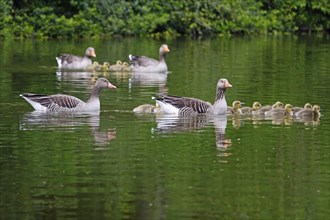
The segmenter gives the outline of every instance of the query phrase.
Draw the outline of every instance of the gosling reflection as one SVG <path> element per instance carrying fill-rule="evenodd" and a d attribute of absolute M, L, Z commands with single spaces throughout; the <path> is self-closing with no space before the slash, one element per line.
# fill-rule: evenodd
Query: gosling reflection
<path fill-rule="evenodd" d="M 233 116 L 229 118 L 232 120 L 232 124 L 234 128 L 238 129 L 242 127 L 246 124 L 250 124 L 251 123 L 256 126 L 260 126 L 263 124 L 270 124 L 280 126 L 280 125 L 291 126 L 297 123 L 302 123 L 307 126 L 316 126 L 320 124 L 320 117 L 318 116 L 298 117 L 290 115 L 284 116 L 277 115 L 273 115 L 269 117 L 267 117 L 259 115 L 252 115 L 252 117 L 248 117 L 240 115 L 233 115 Z"/>
<path fill-rule="evenodd" d="M 80 129 L 86 125 L 90 127 L 94 140 L 95 146 L 103 146 L 108 144 L 111 140 L 116 139 L 116 128 L 109 129 L 108 131 L 100 131 L 100 117 L 99 112 L 93 113 L 67 113 L 69 112 L 61 113 L 46 113 L 38 111 L 33 112 L 25 113 L 20 120 L 20 130 L 62 130 L 69 130 L 71 131 Z"/>

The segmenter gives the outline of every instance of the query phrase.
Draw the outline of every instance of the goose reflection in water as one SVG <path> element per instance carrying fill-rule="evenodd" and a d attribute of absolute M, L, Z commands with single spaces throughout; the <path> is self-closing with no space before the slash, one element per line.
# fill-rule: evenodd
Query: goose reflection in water
<path fill-rule="evenodd" d="M 64 71 L 57 71 L 56 74 L 57 80 L 61 83 L 59 83 L 58 87 L 61 87 L 63 83 L 71 87 L 69 88 L 78 88 L 76 87 L 87 88 L 92 89 L 96 80 L 97 80 L 97 77 L 94 77 L 92 73 L 90 72 L 82 72 Z"/>
<path fill-rule="evenodd" d="M 231 146 L 231 139 L 227 139 L 226 140 L 225 135 L 227 124 L 227 117 L 225 116 L 215 116 L 211 118 L 215 129 L 216 143 L 217 147 L 220 148 L 226 148 Z"/>
<path fill-rule="evenodd" d="M 137 72 L 133 72 L 129 81 L 129 85 L 128 85 L 130 93 L 133 86 L 148 87 L 153 87 L 158 86 L 159 90 L 158 92 L 161 94 L 166 94 L 168 93 L 167 80 L 167 74 L 169 73 L 153 73 Z"/>
<path fill-rule="evenodd" d="M 202 115 L 186 117 L 181 117 L 176 115 L 168 114 L 156 114 L 156 116 L 157 128 L 153 130 L 158 133 L 173 133 L 177 132 L 190 131 L 200 129 L 204 127 L 206 127 L 209 122 L 207 117 L 206 115 Z"/>
<path fill-rule="evenodd" d="M 161 84 L 165 84 L 167 80 L 167 73 L 153 73 L 137 72 L 133 72 L 131 78 L 133 84 L 142 85 L 150 85 Z"/>
<path fill-rule="evenodd" d="M 221 148 L 224 149 L 231 146 L 231 139 L 226 139 L 225 134 L 227 123 L 227 116 L 207 115 L 202 115 L 182 117 L 174 115 L 166 114 L 156 114 L 156 119 L 157 127 L 152 129 L 153 132 L 162 134 L 167 133 L 173 133 L 189 131 L 199 131 L 204 128 L 213 124 L 215 130 L 216 144 L 217 148 Z"/>
<path fill-rule="evenodd" d="M 26 113 L 21 117 L 19 126 L 20 130 L 62 130 L 60 131 L 67 130 L 76 130 L 87 125 L 90 127 L 94 140 L 95 146 L 103 146 L 109 144 L 110 140 L 116 139 L 116 129 L 110 129 L 107 131 L 100 131 L 100 119 L 99 112 L 91 113 L 74 113 L 68 112 L 52 113 L 48 113 L 37 111 Z"/>
<path fill-rule="evenodd" d="M 129 87 L 131 88 L 134 85 L 151 87 L 149 86 L 159 86 L 159 92 L 164 93 L 164 92 L 167 93 L 167 89 L 168 90 L 166 86 L 167 80 L 167 73 L 151 73 L 137 72 L 133 72 L 131 76 L 130 83 Z"/>

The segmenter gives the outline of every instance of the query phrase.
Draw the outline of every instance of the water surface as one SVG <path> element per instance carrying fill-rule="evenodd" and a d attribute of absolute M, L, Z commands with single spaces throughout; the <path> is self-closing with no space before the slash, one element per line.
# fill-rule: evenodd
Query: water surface
<path fill-rule="evenodd" d="M 170 72 L 166 74 L 96 73 L 88 72 L 57 72 L 55 56 L 62 51 L 82 55 L 88 46 L 96 48 L 97 61 L 114 63 L 118 60 L 127 60 L 128 54 L 146 55 L 157 58 L 158 49 L 163 42 L 138 38 L 82 41 L 4 41 L 0 46 L 1 61 L 0 80 L 0 219 L 236 219 L 327 219 L 330 214 L 330 175 L 329 170 L 330 152 L 330 101 L 329 97 L 330 41 L 328 37 L 283 37 L 212 39 L 194 41 L 186 39 L 166 41 L 171 51 L 166 58 Z M 161 93 L 194 97 L 213 102 L 215 95 L 215 87 L 219 78 L 227 78 L 234 87 L 226 91 L 228 106 L 235 100 L 240 100 L 250 107 L 254 101 L 260 101 L 264 105 L 280 101 L 301 107 L 307 102 L 321 105 L 322 116 L 319 120 L 299 121 L 291 119 L 273 120 L 233 117 L 211 117 L 179 118 L 167 115 L 135 114 L 131 111 L 136 106 L 146 103 L 154 104 L 151 97 Z M 42 114 L 34 112 L 31 106 L 19 97 L 20 93 L 27 92 L 53 94 L 62 93 L 73 95 L 83 100 L 87 99 L 96 77 L 104 76 L 117 86 L 117 90 L 102 90 L 101 95 L 101 110 L 99 114 Z"/>

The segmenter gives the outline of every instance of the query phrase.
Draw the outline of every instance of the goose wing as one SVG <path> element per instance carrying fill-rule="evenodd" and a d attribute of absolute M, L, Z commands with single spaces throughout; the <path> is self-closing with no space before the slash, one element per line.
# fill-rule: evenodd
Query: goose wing
<path fill-rule="evenodd" d="M 129 56 L 131 64 L 135 66 L 142 66 L 144 67 L 157 65 L 159 62 L 158 60 L 151 58 L 150 58 L 146 56 L 139 56 L 131 55 Z"/>
<path fill-rule="evenodd" d="M 45 107 L 49 110 L 54 110 L 57 108 L 62 108 L 71 109 L 75 108 L 80 104 L 84 102 L 73 96 L 65 95 L 61 94 L 55 95 L 47 95 L 39 94 L 23 93 L 22 96 Z"/>
<path fill-rule="evenodd" d="M 79 62 L 83 59 L 82 57 L 70 54 L 60 54 L 59 58 L 61 59 L 62 63 L 67 62 L 65 63 L 71 64 L 69 63 Z"/>
<path fill-rule="evenodd" d="M 196 113 L 194 114 L 206 113 L 208 109 L 212 107 L 213 106 L 209 103 L 199 99 L 186 97 L 172 96 L 164 96 L 156 99 L 158 100 L 165 103 L 170 104 L 175 107 L 179 109 L 180 109 L 180 114 L 185 114 L 183 115 L 189 114 Z"/>

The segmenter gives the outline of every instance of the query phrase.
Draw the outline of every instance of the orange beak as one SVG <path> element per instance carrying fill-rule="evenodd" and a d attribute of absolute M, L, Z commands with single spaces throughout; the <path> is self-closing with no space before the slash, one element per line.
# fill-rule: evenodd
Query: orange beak
<path fill-rule="evenodd" d="M 232 85 L 227 81 L 226 81 L 224 86 L 225 88 L 232 87 Z"/>
<path fill-rule="evenodd" d="M 164 49 L 164 52 L 170 52 L 170 51 L 167 45 Z"/>
<path fill-rule="evenodd" d="M 117 87 L 109 82 L 108 84 L 108 88 L 111 89 L 116 89 Z"/>
<path fill-rule="evenodd" d="M 91 52 L 91 56 L 93 57 L 96 57 L 96 54 L 94 50 Z"/>

